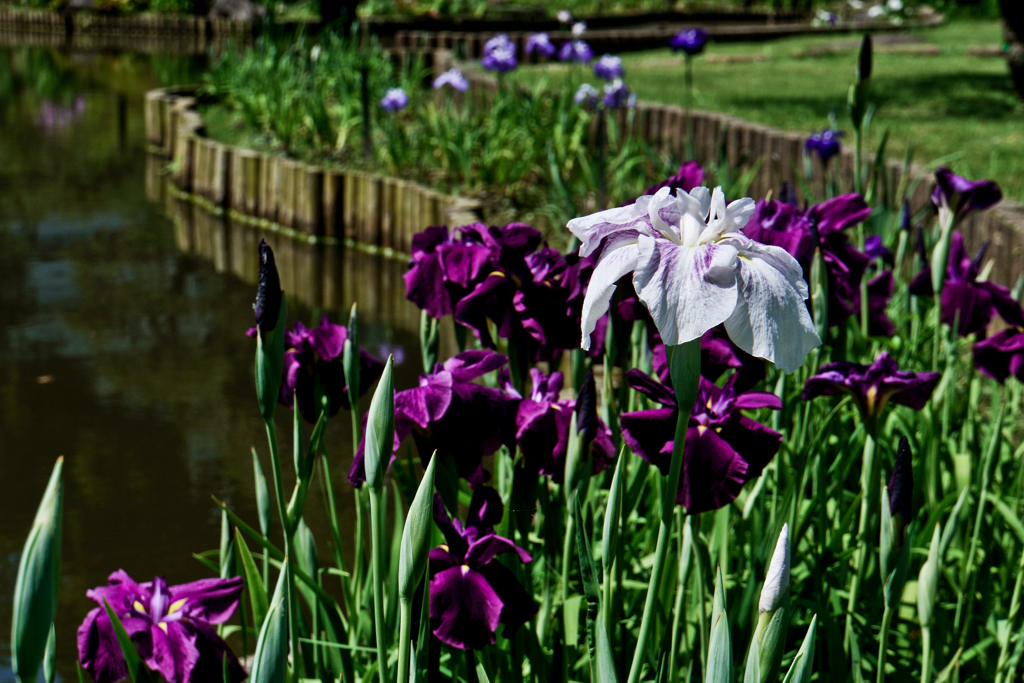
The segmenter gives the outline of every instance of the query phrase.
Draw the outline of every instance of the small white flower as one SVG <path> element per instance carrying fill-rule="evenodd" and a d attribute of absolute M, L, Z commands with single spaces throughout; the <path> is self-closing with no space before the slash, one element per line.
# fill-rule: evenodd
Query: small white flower
<path fill-rule="evenodd" d="M 320 45 L 315 45 L 311 48 L 310 55 L 310 59 L 313 63 L 317 61 L 321 53 L 321 49 Z"/>
<path fill-rule="evenodd" d="M 676 345 L 699 338 L 708 330 L 722 323 L 733 342 L 752 355 L 768 359 L 785 372 L 796 371 L 809 351 L 821 344 L 805 304 L 809 294 L 799 263 L 784 249 L 755 242 L 741 232 L 756 206 L 749 197 L 727 204 L 721 188 L 696 187 L 689 193 L 679 189 L 674 197 L 668 187 L 638 199 L 634 204 L 571 220 L 567 226 L 581 241 L 580 255 L 586 257 L 604 246 L 586 293 L 582 309 L 582 348 L 589 349 L 591 334 L 607 309 L 617 281 L 630 272 L 636 293 L 649 310 L 665 344 Z"/>
<path fill-rule="evenodd" d="M 563 24 L 569 24 L 572 20 L 571 13 L 567 10 L 559 10 L 556 15 L 558 21 Z"/>
<path fill-rule="evenodd" d="M 587 28 L 586 22 L 581 21 L 573 24 L 571 31 L 574 38 L 579 38 L 583 35 Z"/>
<path fill-rule="evenodd" d="M 780 533 L 767 573 L 759 602 L 759 612 L 770 612 L 778 608 L 785 592 L 789 588 L 790 576 L 790 562 L 791 564 L 788 524 L 784 524 Z"/>
<path fill-rule="evenodd" d="M 848 0 L 848 3 L 853 9 L 858 10 L 863 9 L 865 3 L 861 0 Z"/>
<path fill-rule="evenodd" d="M 885 14 L 885 8 L 880 5 L 869 8 L 867 14 L 869 18 L 877 18 Z"/>
<path fill-rule="evenodd" d="M 887 5 L 888 9 L 893 12 L 897 12 L 901 11 L 904 7 L 904 3 L 900 0 L 888 0 Z"/>

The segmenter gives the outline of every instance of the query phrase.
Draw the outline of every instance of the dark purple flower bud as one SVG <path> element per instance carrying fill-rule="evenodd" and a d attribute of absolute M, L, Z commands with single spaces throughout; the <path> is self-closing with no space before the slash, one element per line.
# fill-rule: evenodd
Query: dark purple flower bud
<path fill-rule="evenodd" d="M 595 75 L 602 79 L 610 81 L 623 77 L 624 71 L 620 57 L 606 54 L 595 62 L 593 67 Z"/>
<path fill-rule="evenodd" d="M 258 289 L 254 309 L 256 325 L 264 336 L 275 329 L 280 311 L 283 293 L 281 287 L 272 249 L 262 238 L 258 247 L 259 270 Z"/>
<path fill-rule="evenodd" d="M 953 173 L 949 168 L 941 167 L 935 171 L 936 186 L 932 193 L 931 200 L 936 207 L 945 208 L 953 212 L 957 220 L 961 219 L 969 213 L 986 209 L 999 202 L 1002 198 L 1001 190 L 996 182 L 988 180 L 970 181 Z"/>
<path fill-rule="evenodd" d="M 827 164 L 830 159 L 840 152 L 841 147 L 839 138 L 843 136 L 843 132 L 825 128 L 819 133 L 812 133 L 805 143 L 805 148 L 810 152 L 817 153 L 823 164 Z"/>
<path fill-rule="evenodd" d="M 532 34 L 528 37 L 525 49 L 526 54 L 532 54 L 536 53 L 546 58 L 550 58 L 555 54 L 557 50 L 547 33 L 541 32 Z"/>
<path fill-rule="evenodd" d="M 913 475 L 912 457 L 907 437 L 903 436 L 900 440 L 896 456 L 895 463 L 888 485 L 888 490 L 890 511 L 893 518 L 900 514 L 900 521 L 903 526 L 907 525 L 912 519 Z"/>
<path fill-rule="evenodd" d="M 701 53 L 704 49 L 708 38 L 708 32 L 700 28 L 689 28 L 681 31 L 671 38 L 669 42 L 670 48 L 675 52 L 681 51 L 690 56 L 694 56 Z"/>
<path fill-rule="evenodd" d="M 215 626 L 227 622 L 238 607 L 243 584 L 241 577 L 226 579 L 206 579 L 169 587 L 162 577 L 138 585 L 123 569 L 108 576 L 108 585 L 88 590 L 86 596 L 99 605 L 87 614 L 77 633 L 79 661 L 97 683 L 112 683 L 128 678 L 128 669 L 104 604 L 105 600 L 121 621 L 129 637 L 136 643 L 148 643 L 138 651 L 146 666 L 171 683 L 224 680 L 225 663 L 231 683 L 238 683 L 246 677 L 246 673 L 224 640 L 218 636 Z"/>
<path fill-rule="evenodd" d="M 807 380 L 801 396 L 804 401 L 819 396 L 828 396 L 843 393 L 851 395 L 857 404 L 865 421 L 879 418 L 888 402 L 911 407 L 915 410 L 924 409 L 942 374 L 936 372 L 917 373 L 899 370 L 895 359 L 883 351 L 871 366 L 848 362 L 831 363 L 822 366 L 819 373 Z"/>
<path fill-rule="evenodd" d="M 683 454 L 683 464 L 676 501 L 691 514 L 718 509 L 734 501 L 745 483 L 757 477 L 779 449 L 782 439 L 780 434 L 742 414 L 740 410 L 766 408 L 777 410 L 781 408 L 781 400 L 773 394 L 764 392 L 737 392 L 733 384 L 734 374 L 721 388 L 701 377 L 698 396 L 691 414 Z M 621 421 L 624 441 L 639 455 L 664 473 L 668 472 L 674 440 L 677 416 L 676 399 L 672 389 L 635 369 L 626 372 L 626 383 L 662 407 L 655 409 L 622 414 Z"/>
<path fill-rule="evenodd" d="M 576 405 L 576 421 L 577 433 L 587 441 L 591 441 L 596 437 L 598 428 L 597 395 L 593 370 L 588 370 L 578 394 Z"/>
<path fill-rule="evenodd" d="M 904 199 L 901 206 L 900 221 L 899 226 L 901 231 L 909 232 L 911 228 L 911 212 L 909 202 L 908 200 Z"/>
<path fill-rule="evenodd" d="M 883 243 L 881 236 L 877 235 L 870 235 L 865 238 L 865 252 L 871 261 L 880 260 L 889 265 L 893 265 L 893 257 L 892 253 Z"/>
<path fill-rule="evenodd" d="M 871 76 L 872 70 L 872 40 L 870 34 L 866 34 L 863 38 L 860 50 L 857 69 L 857 82 L 867 81 Z"/>

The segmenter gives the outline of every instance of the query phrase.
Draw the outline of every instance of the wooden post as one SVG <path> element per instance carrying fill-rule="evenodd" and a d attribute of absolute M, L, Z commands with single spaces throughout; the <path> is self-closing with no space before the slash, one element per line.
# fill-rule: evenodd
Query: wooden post
<path fill-rule="evenodd" d="M 380 184 L 380 247 L 395 249 L 395 244 L 394 236 L 395 232 L 395 179 L 390 177 L 383 177 Z"/>
<path fill-rule="evenodd" d="M 346 239 L 356 240 L 358 235 L 356 224 L 357 218 L 357 207 L 360 197 L 359 193 L 360 185 L 359 178 L 362 174 L 358 172 L 347 172 L 343 177 L 343 200 L 342 204 L 343 228 L 341 235 Z"/>
<path fill-rule="evenodd" d="M 324 236 L 344 239 L 344 196 L 345 176 L 341 171 L 324 171 L 323 184 L 323 212 Z"/>
<path fill-rule="evenodd" d="M 323 172 L 319 167 L 308 165 L 301 165 L 297 168 L 296 183 L 297 228 L 310 235 L 319 236 L 323 235 L 324 228 L 323 215 L 323 186 L 324 176 Z"/>

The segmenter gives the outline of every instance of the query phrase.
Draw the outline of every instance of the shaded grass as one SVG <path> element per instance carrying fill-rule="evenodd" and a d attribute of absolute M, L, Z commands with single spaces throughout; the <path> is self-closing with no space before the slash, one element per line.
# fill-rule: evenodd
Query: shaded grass
<path fill-rule="evenodd" d="M 936 29 L 909 32 L 940 48 L 938 56 L 883 52 L 884 46 L 876 48 L 870 98 L 877 106 L 869 149 L 885 127 L 890 129 L 890 154 L 901 158 L 908 144 L 913 145 L 916 161 L 925 163 L 957 153 L 950 165 L 960 173 L 973 177 L 991 177 L 1002 184 L 1005 194 L 1024 201 L 1024 104 L 1017 98 L 1004 59 L 968 56 L 968 47 L 999 44 L 1002 39 L 998 21 L 960 20 Z M 764 54 L 766 62 L 714 63 L 699 57 L 694 62 L 694 106 L 793 131 L 806 132 L 826 126 L 830 110 L 836 111 L 841 129 L 850 130 L 846 106 L 847 89 L 854 76 L 856 48 L 816 57 L 794 56 L 810 48 L 836 42 L 852 43 L 854 36 L 794 38 L 764 43 L 711 44 L 706 55 Z M 665 49 L 622 56 L 629 84 L 643 101 L 684 104 L 682 58 Z M 559 65 L 522 68 L 517 77 L 529 81 L 545 78 L 553 85 L 579 81 L 581 75 Z M 589 71 L 586 80 L 598 83 Z"/>

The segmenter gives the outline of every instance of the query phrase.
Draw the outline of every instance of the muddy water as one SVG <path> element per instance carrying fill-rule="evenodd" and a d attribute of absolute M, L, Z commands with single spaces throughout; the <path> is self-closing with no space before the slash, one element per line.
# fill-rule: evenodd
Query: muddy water
<path fill-rule="evenodd" d="M 265 234 L 275 247 L 292 316 L 311 322 L 324 313 L 344 322 L 351 301 L 359 300 L 363 346 L 379 356 L 395 353 L 399 388 L 413 384 L 419 367 L 417 311 L 402 298 L 401 262 L 332 247 L 293 242 L 252 226 L 226 222 L 171 197 L 159 187 L 160 163 L 146 156 L 141 103 L 147 87 L 195 81 L 202 64 L 193 59 L 133 55 L 69 54 L 37 48 L 0 49 L 0 682 L 11 680 L 9 634 L 11 599 L 19 556 L 37 504 L 56 457 L 65 455 L 64 563 L 57 628 L 60 677 L 75 680 L 75 631 L 91 604 L 84 592 L 120 567 L 140 581 L 162 574 L 172 585 L 210 575 L 191 554 L 218 546 L 221 520 L 210 495 L 226 500 L 245 518 L 256 521 L 250 446 L 255 446 L 269 469 L 268 449 L 253 390 L 253 342 L 243 334 L 252 323 L 256 242 Z M 337 497 L 346 504 L 342 529 L 350 529 L 352 493 L 345 478 L 351 459 L 351 436 L 347 413 L 330 422 L 327 436 Z M 320 543 L 321 558 L 329 557 L 320 492 L 310 496 L 307 517 Z M 285 443 L 290 435 L 290 417 L 281 410 L 278 429 Z"/>

